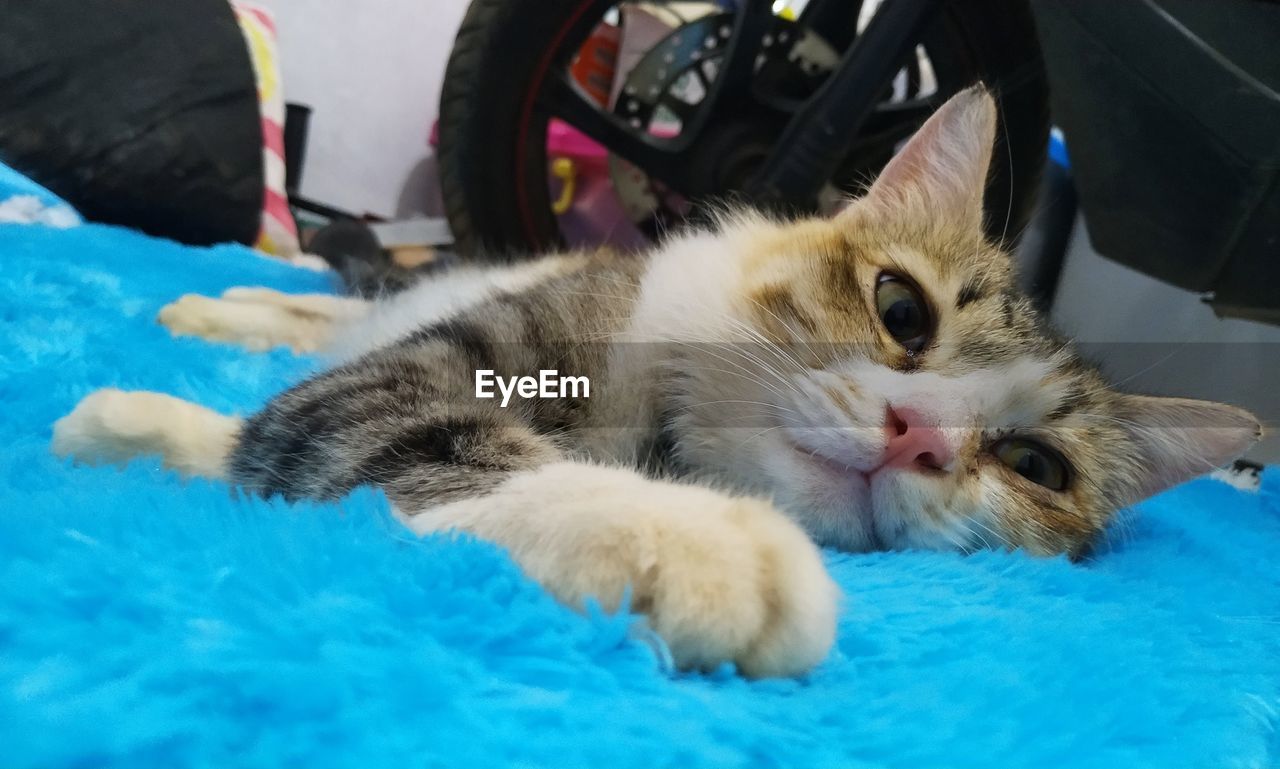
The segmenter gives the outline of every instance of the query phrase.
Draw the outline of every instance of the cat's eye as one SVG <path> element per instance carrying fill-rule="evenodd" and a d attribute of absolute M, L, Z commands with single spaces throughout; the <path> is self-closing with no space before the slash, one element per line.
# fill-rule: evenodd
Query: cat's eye
<path fill-rule="evenodd" d="M 995 443 L 991 449 L 992 454 L 1007 467 L 1033 483 L 1055 491 L 1064 490 L 1068 484 L 1069 474 L 1066 462 L 1054 451 L 1034 441 L 1021 438 L 1008 438 Z"/>
<path fill-rule="evenodd" d="M 912 282 L 898 275 L 886 272 L 878 276 L 875 295 L 878 315 L 890 335 L 912 354 L 918 354 L 929 342 L 933 327 L 932 317 L 929 308 L 920 291 Z"/>

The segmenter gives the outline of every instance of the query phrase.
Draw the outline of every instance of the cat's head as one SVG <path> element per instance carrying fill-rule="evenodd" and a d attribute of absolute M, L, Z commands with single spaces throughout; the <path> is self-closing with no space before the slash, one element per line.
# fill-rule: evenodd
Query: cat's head
<path fill-rule="evenodd" d="M 1020 547 L 1039 553 L 1082 554 L 1119 508 L 1234 459 L 1260 436 L 1260 423 L 1244 410 L 1211 402 L 1121 394 L 1050 331 L 1014 285 L 1011 258 L 983 238 L 983 193 L 995 135 L 996 107 L 990 95 L 975 87 L 949 100 L 890 163 L 866 195 L 832 217 L 783 223 L 751 215 L 728 216 L 718 231 L 706 236 L 733 267 L 720 273 L 724 294 L 708 301 L 703 322 L 730 343 L 692 352 L 678 390 L 674 421 L 679 451 L 690 464 L 770 494 L 818 540 L 842 549 Z"/>

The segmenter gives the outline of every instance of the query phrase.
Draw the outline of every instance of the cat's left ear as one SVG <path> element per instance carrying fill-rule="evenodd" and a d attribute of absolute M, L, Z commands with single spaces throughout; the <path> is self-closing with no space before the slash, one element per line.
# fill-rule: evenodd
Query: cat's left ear
<path fill-rule="evenodd" d="M 1132 457 L 1136 470 L 1127 505 L 1220 467 L 1239 457 L 1262 436 L 1262 427 L 1254 415 L 1240 408 L 1215 402 L 1179 398 L 1121 395 L 1115 415 L 1118 426 L 1127 432 L 1137 455 Z"/>
<path fill-rule="evenodd" d="M 910 216 L 948 218 L 954 225 L 980 230 L 983 218 L 983 199 L 997 124 L 997 112 L 994 100 L 984 86 L 977 85 L 960 92 L 944 103 L 890 161 L 864 197 L 867 202 L 903 211 Z"/>

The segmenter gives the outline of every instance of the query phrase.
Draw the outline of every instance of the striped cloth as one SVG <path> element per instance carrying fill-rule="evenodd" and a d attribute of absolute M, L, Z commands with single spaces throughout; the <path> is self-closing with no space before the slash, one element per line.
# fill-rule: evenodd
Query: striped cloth
<path fill-rule="evenodd" d="M 300 252 L 297 228 L 288 204 L 285 188 L 285 161 L 283 131 L 285 108 L 278 59 L 274 18 L 267 9 L 250 3 L 232 2 L 233 7 L 253 62 L 259 96 L 264 152 L 264 207 L 259 235 L 255 245 L 259 250 L 279 256 L 293 256 Z"/>

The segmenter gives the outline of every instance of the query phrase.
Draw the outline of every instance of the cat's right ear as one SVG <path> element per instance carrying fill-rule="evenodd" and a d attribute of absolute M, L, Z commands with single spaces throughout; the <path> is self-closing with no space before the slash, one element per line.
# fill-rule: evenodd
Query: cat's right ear
<path fill-rule="evenodd" d="M 1262 427 L 1254 415 L 1240 408 L 1214 402 L 1180 398 L 1121 395 L 1115 415 L 1117 424 L 1128 433 L 1130 444 L 1136 455 L 1131 457 L 1135 471 L 1132 478 L 1130 492 L 1123 504 L 1130 504 L 1220 467 L 1238 458 L 1262 436 Z"/>
<path fill-rule="evenodd" d="M 977 85 L 960 92 L 943 104 L 889 162 L 863 199 L 873 206 L 902 211 L 905 215 L 947 219 L 953 225 L 970 229 L 981 229 L 983 217 L 983 199 L 996 131 L 997 113 L 995 101 L 985 87 Z"/>

